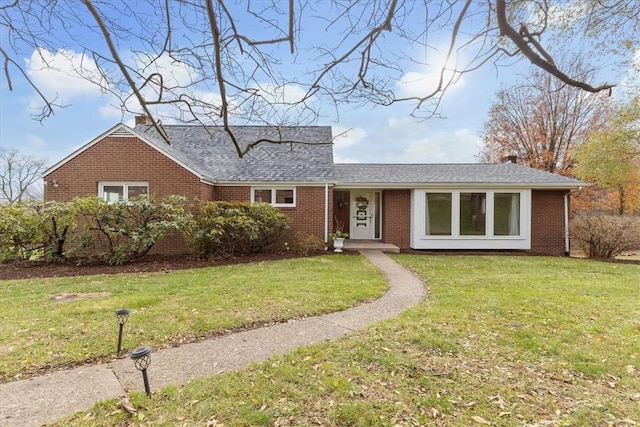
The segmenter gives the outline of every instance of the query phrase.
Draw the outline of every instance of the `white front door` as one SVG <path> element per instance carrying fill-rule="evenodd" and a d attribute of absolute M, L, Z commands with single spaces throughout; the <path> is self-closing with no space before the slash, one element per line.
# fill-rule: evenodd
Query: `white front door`
<path fill-rule="evenodd" d="M 350 239 L 374 239 L 374 227 L 375 223 L 374 216 L 374 212 L 376 212 L 374 204 L 373 192 L 367 191 L 351 191 L 351 201 L 350 212 L 351 216 L 350 223 Z"/>

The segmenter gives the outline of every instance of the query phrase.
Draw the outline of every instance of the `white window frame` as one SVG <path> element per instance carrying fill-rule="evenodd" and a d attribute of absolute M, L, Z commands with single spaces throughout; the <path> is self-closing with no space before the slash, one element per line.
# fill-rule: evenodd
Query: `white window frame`
<path fill-rule="evenodd" d="M 526 189 L 471 188 L 467 189 L 416 189 L 412 190 L 411 241 L 410 246 L 415 249 L 530 249 L 531 241 L 531 190 Z M 520 193 L 520 222 L 519 235 L 494 235 L 494 193 Z M 460 193 L 486 193 L 485 235 L 460 235 Z M 447 193 L 452 195 L 451 235 L 426 235 L 426 197 L 427 193 Z"/>
<path fill-rule="evenodd" d="M 119 181 L 115 182 L 98 182 L 98 196 L 106 201 L 105 196 L 104 187 L 113 186 L 123 186 L 123 197 L 122 201 L 126 201 L 130 198 L 128 196 L 129 186 L 147 186 L 147 194 L 149 194 L 149 186 L 148 182 Z"/>
<path fill-rule="evenodd" d="M 254 187 L 251 187 L 251 203 L 255 203 L 255 191 L 258 190 L 262 191 L 269 190 L 271 191 L 271 205 L 275 207 L 296 207 L 297 194 L 296 187 L 288 187 L 284 186 L 272 187 L 267 187 L 258 186 Z M 293 192 L 293 199 L 292 203 L 276 203 L 276 195 L 277 191 L 282 191 L 284 190 Z"/>

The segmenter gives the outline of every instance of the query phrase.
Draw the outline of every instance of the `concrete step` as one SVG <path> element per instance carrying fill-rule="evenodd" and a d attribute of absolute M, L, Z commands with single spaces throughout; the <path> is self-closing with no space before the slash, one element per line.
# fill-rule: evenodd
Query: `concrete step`
<path fill-rule="evenodd" d="M 384 243 L 380 241 L 372 240 L 360 240 L 348 239 L 345 240 L 343 250 L 350 251 L 373 250 L 379 250 L 383 252 L 394 253 L 400 253 L 400 248 L 392 244 Z"/>

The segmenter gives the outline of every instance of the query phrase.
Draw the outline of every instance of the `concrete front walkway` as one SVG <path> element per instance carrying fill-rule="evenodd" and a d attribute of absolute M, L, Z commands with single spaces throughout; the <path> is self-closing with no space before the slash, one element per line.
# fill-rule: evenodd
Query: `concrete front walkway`
<path fill-rule="evenodd" d="M 339 312 L 228 335 L 178 347 L 160 350 L 153 353 L 148 373 L 152 391 L 171 384 L 179 385 L 199 377 L 209 376 L 222 372 L 240 369 L 253 362 L 263 361 L 274 355 L 285 354 L 299 347 L 341 337 L 365 327 L 379 320 L 395 317 L 407 308 L 420 302 L 425 294 L 425 287 L 420 279 L 377 250 L 361 251 L 371 262 L 383 272 L 391 287 L 379 300 Z M 37 426 L 77 412 L 90 409 L 96 402 L 125 395 L 127 390 L 144 390 L 140 372 L 136 370 L 128 357 L 104 365 L 84 366 L 39 377 L 0 385 L 0 426 Z"/>

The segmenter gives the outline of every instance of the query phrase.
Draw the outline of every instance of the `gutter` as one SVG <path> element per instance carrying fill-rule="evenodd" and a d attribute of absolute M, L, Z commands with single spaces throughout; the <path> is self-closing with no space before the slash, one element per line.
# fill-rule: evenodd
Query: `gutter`
<path fill-rule="evenodd" d="M 324 218 L 324 237 L 325 245 L 328 245 L 329 225 L 329 185 L 330 184 L 326 183 L 324 184 L 325 190 L 325 195 Z"/>
<path fill-rule="evenodd" d="M 497 188 L 504 189 L 520 189 L 543 190 L 577 190 L 587 185 L 586 183 L 528 183 L 524 182 L 518 183 L 497 183 L 493 182 L 477 183 L 452 182 L 446 183 L 427 183 L 423 182 L 415 183 L 407 183 L 403 182 L 393 183 L 377 183 L 373 182 L 361 183 L 343 183 L 336 183 L 334 188 L 338 190 L 343 189 L 369 189 L 373 188 L 380 189 L 472 189 L 493 189 Z"/>
<path fill-rule="evenodd" d="M 565 256 L 570 256 L 570 244 L 569 221 L 569 198 L 570 192 L 566 192 L 563 196 L 564 212 L 564 220 L 565 242 Z"/>

